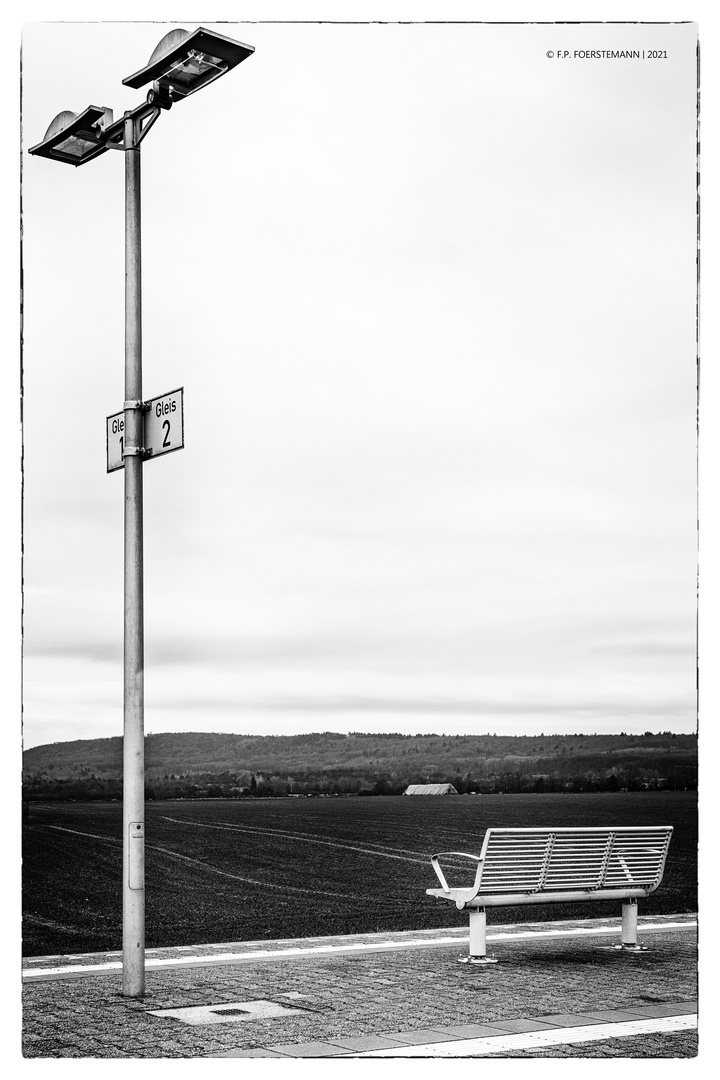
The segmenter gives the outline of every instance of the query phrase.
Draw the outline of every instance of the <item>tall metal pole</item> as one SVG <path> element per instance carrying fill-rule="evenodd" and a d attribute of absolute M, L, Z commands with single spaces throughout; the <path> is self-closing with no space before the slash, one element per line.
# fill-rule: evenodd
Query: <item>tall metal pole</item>
<path fill-rule="evenodd" d="M 171 39 L 172 59 L 163 73 L 153 63 L 123 83 L 141 87 L 158 75 L 143 104 L 113 124 L 111 110 L 90 107 L 70 124 L 57 125 L 67 114 L 56 116 L 43 141 L 28 152 L 79 165 L 114 147 L 125 152 L 125 390 L 122 448 L 124 479 L 124 675 L 123 708 L 123 895 L 122 945 L 124 997 L 142 998 L 145 992 L 145 835 L 143 537 L 143 482 L 144 434 L 142 388 L 140 142 L 162 112 L 172 107 L 174 86 L 181 97 L 200 88 L 206 80 L 206 72 L 196 70 L 196 44 L 215 55 L 214 41 L 227 63 L 215 72 L 216 77 L 243 60 L 255 49 L 199 28 L 195 35 L 184 35 L 190 44 L 179 47 L 175 30 L 164 38 L 162 44 Z M 190 76 L 190 85 L 179 75 L 177 84 L 172 74 L 180 69 Z M 108 472 L 118 467 L 114 456 L 111 470 L 108 446 Z"/>
<path fill-rule="evenodd" d="M 124 126 L 125 174 L 125 349 L 124 458 L 124 713 L 123 746 L 123 994 L 127 997 L 141 998 L 145 992 L 144 786 L 144 651 L 143 586 L 143 422 L 142 404 L 140 148 L 141 120 L 126 113 Z"/>

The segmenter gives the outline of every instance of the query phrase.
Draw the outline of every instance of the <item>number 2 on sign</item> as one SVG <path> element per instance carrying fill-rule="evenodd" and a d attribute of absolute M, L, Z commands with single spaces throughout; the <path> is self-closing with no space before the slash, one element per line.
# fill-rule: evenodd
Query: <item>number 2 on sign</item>
<path fill-rule="evenodd" d="M 162 425 L 165 435 L 162 445 L 164 447 L 170 447 L 170 424 L 169 420 L 165 420 Z"/>

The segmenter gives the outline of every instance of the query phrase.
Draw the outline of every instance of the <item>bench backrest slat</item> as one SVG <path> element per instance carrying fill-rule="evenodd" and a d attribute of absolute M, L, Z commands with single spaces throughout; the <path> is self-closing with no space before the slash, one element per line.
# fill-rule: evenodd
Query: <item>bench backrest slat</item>
<path fill-rule="evenodd" d="M 593 889 L 619 887 L 655 888 L 661 879 L 672 829 L 668 826 L 635 827 L 528 829 L 487 829 L 482 850 L 483 865 L 480 892 L 548 892 L 566 889 Z"/>

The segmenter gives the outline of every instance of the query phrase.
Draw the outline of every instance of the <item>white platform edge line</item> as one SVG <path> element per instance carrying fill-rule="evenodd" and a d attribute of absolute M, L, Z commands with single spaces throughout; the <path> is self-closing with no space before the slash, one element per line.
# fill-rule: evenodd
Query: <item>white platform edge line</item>
<path fill-rule="evenodd" d="M 299 947 L 271 950 L 259 950 L 237 953 L 216 953 L 197 956 L 170 957 L 164 958 L 146 957 L 145 969 L 217 964 L 233 961 L 271 960 L 287 957 L 305 957 L 335 955 L 349 952 L 457 946 L 469 941 L 469 934 L 451 938 L 421 939 L 414 941 L 390 941 L 321 946 Z M 620 931 L 619 925 L 593 928 L 570 928 L 562 930 L 549 930 L 487 933 L 487 942 L 498 941 L 529 940 L 558 937 L 584 937 L 613 934 L 618 935 Z M 66 974 L 115 972 L 122 969 L 122 960 L 92 964 L 80 964 L 49 968 L 35 967 L 22 969 L 23 978 L 28 979 Z M 639 933 L 656 932 L 697 928 L 697 921 L 677 923 L 649 924 L 639 926 Z"/>
<path fill-rule="evenodd" d="M 589 1042 L 656 1033 L 670 1033 L 694 1029 L 698 1026 L 696 1013 L 673 1016 L 604 1023 L 579 1027 L 557 1028 L 531 1032 L 427 1044 L 371 1051 L 364 1051 L 341 1056 L 354 1058 L 381 1057 L 472 1057 L 480 1055 L 492 1055 L 509 1051 L 541 1049 L 553 1045 Z"/>

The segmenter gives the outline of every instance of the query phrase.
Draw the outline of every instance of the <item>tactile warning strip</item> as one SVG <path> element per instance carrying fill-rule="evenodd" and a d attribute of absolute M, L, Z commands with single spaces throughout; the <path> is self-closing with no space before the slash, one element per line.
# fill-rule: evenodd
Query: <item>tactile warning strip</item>
<path fill-rule="evenodd" d="M 691 1001 L 583 1014 L 562 1014 L 534 1018 L 489 1021 L 485 1024 L 478 1024 L 339 1038 L 322 1042 L 274 1044 L 207 1055 L 211 1057 L 296 1057 L 300 1058 L 341 1057 L 444 1057 L 465 1058 L 503 1054 L 513 1051 L 533 1051 L 556 1045 L 567 1045 L 658 1033 L 671 1034 L 695 1029 L 697 1025 L 697 1001 Z"/>
<path fill-rule="evenodd" d="M 263 961 L 280 961 L 309 959 L 357 953 L 445 947 L 456 948 L 468 941 L 467 930 L 461 936 L 447 931 L 435 937 L 422 936 L 414 940 L 405 938 L 383 940 L 381 935 L 373 935 L 371 940 L 347 942 L 344 938 L 330 939 L 331 943 L 275 948 L 269 943 L 261 948 L 251 948 L 238 952 L 222 951 L 192 956 L 178 949 L 180 955 L 159 957 L 146 955 L 145 971 Z M 122 970 L 122 960 L 99 961 L 90 954 L 82 964 L 42 965 L 50 958 L 39 958 L 41 962 L 27 961 L 38 965 L 23 968 L 22 975 L 24 981 L 115 974 Z M 487 942 L 533 940 L 575 937 L 591 937 L 599 935 L 618 935 L 618 926 L 561 926 L 551 929 L 513 930 L 498 930 L 487 934 Z M 642 933 L 665 932 L 669 930 L 691 930 L 697 927 L 697 921 L 642 923 L 639 928 Z"/>
<path fill-rule="evenodd" d="M 351 1055 L 355 1057 L 470 1057 L 507 1053 L 509 1051 L 541 1049 L 553 1045 L 583 1043 L 653 1033 L 668 1033 L 697 1028 L 697 1014 L 690 1014 L 611 1023 L 555 1028 L 511 1034 L 504 1036 L 498 1035 L 475 1039 L 423 1044 L 389 1049 L 364 1051 Z"/>

